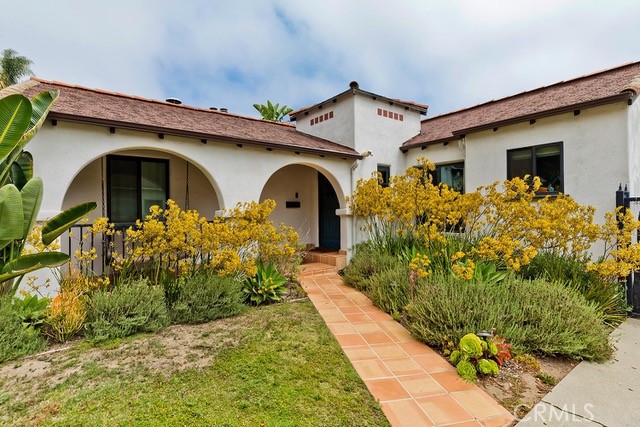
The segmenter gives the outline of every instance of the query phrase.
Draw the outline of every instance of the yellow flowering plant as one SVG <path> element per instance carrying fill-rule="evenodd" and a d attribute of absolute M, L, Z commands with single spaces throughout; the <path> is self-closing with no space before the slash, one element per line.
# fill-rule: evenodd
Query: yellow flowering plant
<path fill-rule="evenodd" d="M 118 275 L 143 275 L 149 277 L 155 285 L 167 278 L 173 278 L 189 275 L 200 269 L 212 270 L 221 275 L 254 276 L 257 270 L 256 260 L 274 264 L 278 270 L 287 276 L 294 276 L 301 261 L 301 247 L 298 242 L 298 236 L 293 228 L 283 225 L 276 226 L 268 218 L 275 207 L 273 200 L 240 204 L 209 221 L 195 210 L 183 210 L 173 200 L 169 200 L 165 209 L 154 205 L 143 221 L 138 221 L 121 235 L 106 218 L 97 218 L 84 236 L 79 236 L 79 248 L 74 255 L 74 263 L 82 276 L 92 275 L 89 267 L 99 254 L 95 247 L 84 250 L 84 243 L 92 237 L 97 241 L 107 238 L 111 272 Z M 125 248 L 120 252 L 115 251 L 116 246 Z"/>
<path fill-rule="evenodd" d="M 594 221 L 595 207 L 581 205 L 569 196 L 562 194 L 552 197 L 539 197 L 540 178 L 528 176 L 492 183 L 464 195 L 442 183 L 433 184 L 432 173 L 435 167 L 427 158 L 421 158 L 414 167 L 408 168 L 404 174 L 391 177 L 388 186 L 383 186 L 378 176 L 359 180 L 350 202 L 351 210 L 372 242 L 388 251 L 396 250 L 390 242 L 399 239 L 422 248 L 430 257 L 431 264 L 447 269 L 458 278 L 468 280 L 473 276 L 471 271 L 480 263 L 517 272 L 530 263 L 538 253 L 542 252 L 573 259 L 589 259 L 594 242 L 605 241 L 605 253 L 589 267 L 607 280 L 613 281 L 640 267 L 640 246 L 631 239 L 640 227 L 640 223 L 630 214 L 621 211 L 607 214 L 605 223 L 601 225 Z M 450 251 L 454 240 L 465 246 L 464 255 Z"/>

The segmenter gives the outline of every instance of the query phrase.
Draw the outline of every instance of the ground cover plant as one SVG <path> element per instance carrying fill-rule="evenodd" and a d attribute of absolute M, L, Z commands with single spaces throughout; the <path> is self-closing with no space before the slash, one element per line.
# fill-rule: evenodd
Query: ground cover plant
<path fill-rule="evenodd" d="M 155 334 L 108 341 L 98 348 L 79 342 L 67 350 L 0 366 L 0 424 L 7 425 L 184 426 L 260 426 L 389 426 L 382 412 L 310 301 L 298 301 L 252 308 L 240 316 L 199 325 L 177 325 L 166 328 Z"/>
<path fill-rule="evenodd" d="M 46 341 L 37 330 L 24 326 L 21 319 L 15 314 L 15 310 L 10 299 L 6 297 L 0 297 L 0 363 L 29 354 L 43 350 L 46 346 Z"/>

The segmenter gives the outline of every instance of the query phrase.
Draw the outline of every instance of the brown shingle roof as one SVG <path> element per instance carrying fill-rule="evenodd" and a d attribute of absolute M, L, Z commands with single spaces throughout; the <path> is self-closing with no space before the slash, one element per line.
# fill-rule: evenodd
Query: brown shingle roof
<path fill-rule="evenodd" d="M 634 62 L 594 73 L 486 103 L 423 120 L 420 134 L 405 142 L 401 148 L 403 150 L 414 147 L 459 139 L 462 135 L 477 131 L 516 123 L 598 105 L 630 99 L 640 93 L 640 62 Z"/>
<path fill-rule="evenodd" d="M 59 90 L 60 96 L 49 115 L 51 119 L 67 120 L 86 123 L 203 139 L 220 140 L 226 142 L 346 158 L 360 158 L 359 154 L 351 148 L 299 132 L 290 124 L 269 122 L 264 120 L 188 106 L 170 104 L 166 102 L 58 82 L 33 78 L 28 81 L 0 91 L 0 97 L 13 93 L 22 93 L 30 97 L 47 90 Z"/>

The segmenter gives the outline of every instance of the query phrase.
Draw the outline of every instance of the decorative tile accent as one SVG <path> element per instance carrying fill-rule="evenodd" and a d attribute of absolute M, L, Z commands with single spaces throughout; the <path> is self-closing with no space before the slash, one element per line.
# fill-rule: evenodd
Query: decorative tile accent
<path fill-rule="evenodd" d="M 404 121 L 404 116 L 405 115 L 394 112 L 388 110 L 380 109 L 382 108 L 377 108 L 377 115 L 386 118 L 388 118 L 399 121 Z"/>
<path fill-rule="evenodd" d="M 310 126 L 313 126 L 317 124 L 328 120 L 333 118 L 334 117 L 334 113 L 333 111 L 329 111 L 329 112 L 322 114 L 319 115 L 314 118 L 310 119 Z"/>

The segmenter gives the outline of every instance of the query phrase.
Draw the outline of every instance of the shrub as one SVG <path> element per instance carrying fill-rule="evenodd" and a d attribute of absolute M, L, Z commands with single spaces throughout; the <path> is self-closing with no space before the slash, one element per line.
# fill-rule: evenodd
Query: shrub
<path fill-rule="evenodd" d="M 89 306 L 87 321 L 85 327 L 87 336 L 96 343 L 108 339 L 119 338 L 142 332 L 152 332 L 168 325 L 168 317 L 164 294 L 164 290 L 160 287 L 149 286 L 146 280 L 132 280 L 119 282 L 112 291 L 104 290 L 99 290 L 93 293 Z"/>
<path fill-rule="evenodd" d="M 23 326 L 31 328 L 38 331 L 45 325 L 50 299 L 45 297 L 39 297 L 36 295 L 27 294 L 22 299 L 15 297 L 13 299 L 13 307 L 16 314 L 22 322 Z"/>
<path fill-rule="evenodd" d="M 77 293 L 72 291 L 63 290 L 53 299 L 46 322 L 48 327 L 48 333 L 56 340 L 60 342 L 65 342 L 77 334 L 81 329 L 87 316 L 86 301 L 86 295 Z"/>
<path fill-rule="evenodd" d="M 407 325 L 412 334 L 431 346 L 442 346 L 450 342 L 456 342 L 470 331 L 494 330 L 510 342 L 516 354 L 533 352 L 551 355 L 561 355 L 576 359 L 603 360 L 609 357 L 612 351 L 608 343 L 608 330 L 600 320 L 596 311 L 577 293 L 561 285 L 540 280 L 531 281 L 510 277 L 497 285 L 478 283 L 460 283 L 439 275 L 433 275 L 418 284 L 415 300 L 407 306 L 408 317 Z"/>
<path fill-rule="evenodd" d="M 46 342 L 39 333 L 32 328 L 28 328 L 24 327 L 21 320 L 16 314 L 8 297 L 2 297 L 0 300 L 0 363 L 17 358 L 43 350 L 46 346 Z"/>
<path fill-rule="evenodd" d="M 548 280 L 563 283 L 582 294 L 584 298 L 592 304 L 604 322 L 608 325 L 614 327 L 623 322 L 626 318 L 627 309 L 626 300 L 623 289 L 617 282 L 607 282 L 597 272 L 587 270 L 588 259 L 562 256 L 547 252 L 541 252 L 532 260 L 531 264 L 525 267 L 520 274 L 523 278 L 544 278 Z"/>
<path fill-rule="evenodd" d="M 372 274 L 367 281 L 367 294 L 374 304 L 383 310 L 395 316 L 403 313 L 405 308 L 410 301 L 412 291 L 412 287 L 409 283 L 409 272 L 408 267 L 398 263 L 393 267 L 387 268 Z"/>
<path fill-rule="evenodd" d="M 357 246 L 353 257 L 343 271 L 343 280 L 349 285 L 359 290 L 366 290 L 368 283 L 368 278 L 375 273 L 395 266 L 398 262 L 397 258 L 388 253 L 375 250 L 373 246 L 366 243 L 364 243 Z"/>
<path fill-rule="evenodd" d="M 213 274 L 199 273 L 179 283 L 179 296 L 170 311 L 170 316 L 173 323 L 187 323 L 192 324 L 208 322 L 220 318 L 236 315 L 244 308 L 243 301 L 245 297 L 239 283 L 231 277 L 223 277 Z"/>
<path fill-rule="evenodd" d="M 268 263 L 273 263 L 285 274 L 294 276 L 301 261 L 301 246 L 298 242 L 298 235 L 293 228 L 282 224 L 276 226 L 267 219 L 277 204 L 272 200 L 268 199 L 260 203 L 254 202 L 239 204 L 233 209 L 227 210 L 224 215 L 215 217 L 210 221 L 194 210 L 183 210 L 172 200 L 168 200 L 165 209 L 154 205 L 146 217 L 127 229 L 124 235 L 124 246 L 129 248 L 125 254 L 114 252 L 112 266 L 117 273 L 126 277 L 144 275 L 155 285 L 161 283 L 164 277 L 186 277 L 199 270 L 215 271 L 223 276 L 228 275 L 253 276 L 257 271 L 256 260 L 263 260 Z M 113 224 L 109 224 L 107 218 L 99 218 L 92 228 L 92 234 L 113 234 Z"/>

